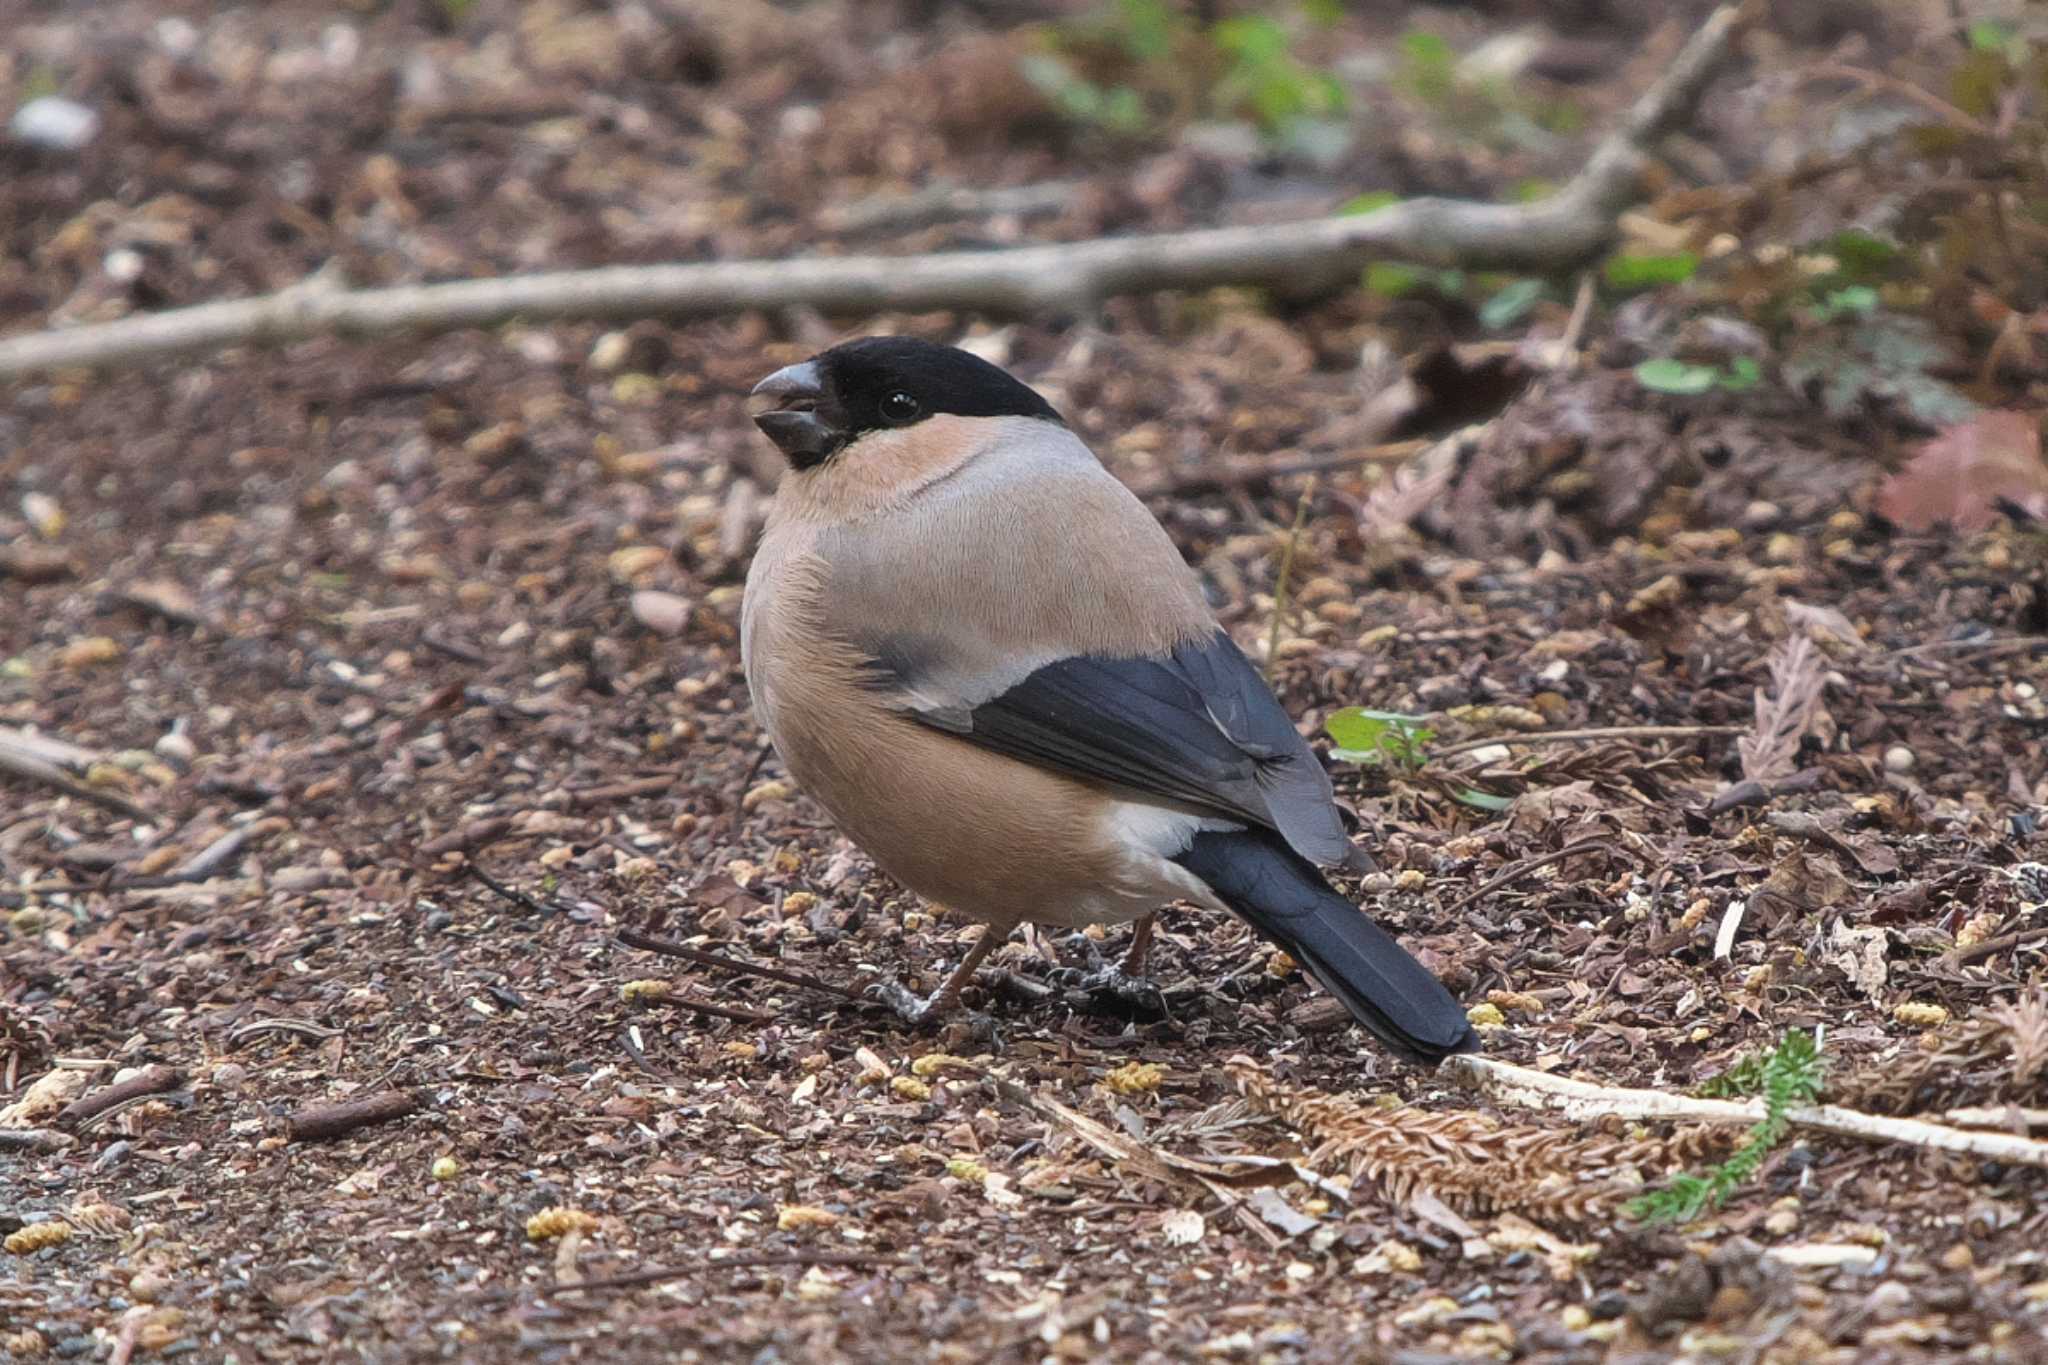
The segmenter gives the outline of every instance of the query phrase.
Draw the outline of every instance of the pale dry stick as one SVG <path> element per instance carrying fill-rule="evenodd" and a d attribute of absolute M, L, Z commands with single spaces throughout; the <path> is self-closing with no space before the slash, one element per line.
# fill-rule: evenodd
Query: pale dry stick
<path fill-rule="evenodd" d="M 1430 756 L 1437 759 L 1492 746 L 1528 745 L 1633 738 L 1684 738 L 1746 734 L 1746 727 L 1722 725 L 1640 725 L 1635 726 L 1599 727 L 1566 730 L 1522 732 L 1468 740 L 1436 749 Z"/>
<path fill-rule="evenodd" d="M 367 336 L 570 319 L 682 318 L 801 307 L 854 315 L 968 309 L 1012 315 L 1084 313 L 1111 296 L 1159 290 L 1266 284 L 1301 296 L 1346 287 L 1371 260 L 1393 258 L 1442 267 L 1549 272 L 1567 269 L 1596 257 L 1614 237 L 1618 215 L 1637 200 L 1653 141 L 1686 119 L 1733 50 L 1733 38 L 1761 5 L 1747 0 L 1714 10 L 1559 193 L 1535 203 L 1503 205 L 1429 197 L 1403 201 L 1368 214 L 989 251 L 632 266 L 352 291 L 319 276 L 275 294 L 0 340 L 0 381 L 51 369 L 134 364 L 239 345 L 284 343 L 322 335 Z"/>
<path fill-rule="evenodd" d="M 119 795 L 74 779 L 57 766 L 39 755 L 10 743 L 5 735 L 0 735 L 0 772 L 38 783 L 81 800 L 96 804 L 142 823 L 153 824 L 159 819 L 147 810 Z"/>
<path fill-rule="evenodd" d="M 1610 1087 L 1552 1075 L 1469 1053 L 1446 1059 L 1438 1074 L 1473 1089 L 1493 1101 L 1558 1111 L 1575 1122 L 1607 1117 L 1644 1121 L 1673 1121 L 1755 1125 L 1767 1116 L 1762 1101 L 1740 1102 L 1699 1098 L 1656 1090 Z M 1997 1132 L 1965 1130 L 1925 1120 L 1874 1115 L 1831 1105 L 1793 1107 L 1784 1112 L 1785 1120 L 1794 1127 L 1876 1142 L 1949 1152 L 2013 1164 L 2048 1168 L 2048 1142 Z"/>

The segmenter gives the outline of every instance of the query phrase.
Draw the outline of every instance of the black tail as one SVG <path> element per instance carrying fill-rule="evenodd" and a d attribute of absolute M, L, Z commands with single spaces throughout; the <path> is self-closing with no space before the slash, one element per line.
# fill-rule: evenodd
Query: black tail
<path fill-rule="evenodd" d="M 1209 885 L 1219 897 L 1264 937 L 1306 966 L 1326 989 L 1344 1003 L 1356 1020 L 1395 1053 L 1412 1062 L 1431 1067 L 1450 1054 L 1478 1050 L 1478 1042 L 1461 1007 L 1437 979 L 1358 908 L 1331 888 L 1316 868 L 1267 831 L 1202 832 L 1176 861 Z"/>

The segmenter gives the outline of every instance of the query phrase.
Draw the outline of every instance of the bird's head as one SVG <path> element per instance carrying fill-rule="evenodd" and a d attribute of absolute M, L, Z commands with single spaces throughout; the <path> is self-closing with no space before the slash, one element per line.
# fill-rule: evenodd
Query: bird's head
<path fill-rule="evenodd" d="M 839 459 L 858 457 L 863 440 L 876 434 L 901 431 L 946 415 L 961 418 L 1027 417 L 1062 423 L 1058 413 L 1044 398 L 1000 368 L 964 350 L 909 337 L 867 337 L 845 343 L 767 376 L 752 391 L 753 420 L 799 472 Z"/>

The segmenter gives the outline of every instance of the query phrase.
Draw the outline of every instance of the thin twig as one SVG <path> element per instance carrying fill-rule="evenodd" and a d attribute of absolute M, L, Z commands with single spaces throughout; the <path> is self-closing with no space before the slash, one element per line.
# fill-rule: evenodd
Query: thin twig
<path fill-rule="evenodd" d="M 1575 1121 L 1614 1116 L 1622 1119 L 1754 1124 L 1766 1117 L 1762 1100 L 1739 1102 L 1700 1098 L 1656 1090 L 1610 1087 L 1540 1072 L 1486 1057 L 1460 1054 L 1444 1061 L 1438 1075 L 1474 1088 L 1493 1100 L 1558 1111 Z M 1923 1120 L 1874 1115 L 1830 1105 L 1792 1107 L 1783 1115 L 1792 1126 L 1861 1139 L 1952 1152 L 2015 1164 L 2048 1167 L 2048 1142 L 2001 1133 L 1959 1129 Z"/>
<path fill-rule="evenodd" d="M 719 1004 L 690 994 L 672 993 L 647 1001 L 651 1005 L 673 1005 L 704 1014 L 733 1021 L 763 1026 L 779 1022 L 775 1016 L 760 1012 Z"/>
<path fill-rule="evenodd" d="M 294 1113 L 287 1119 L 292 1142 L 321 1141 L 343 1136 L 363 1128 L 409 1116 L 418 1109 L 418 1098 L 409 1091 L 391 1090 L 335 1103 L 310 1106 Z"/>
<path fill-rule="evenodd" d="M 1522 732 L 1467 740 L 1432 750 L 1431 760 L 1492 746 L 1529 745 L 1634 738 L 1683 738 L 1744 734 L 1745 727 L 1720 725 L 1634 726 L 1600 727 L 1551 731 Z"/>
<path fill-rule="evenodd" d="M 1225 491 L 1264 484 L 1277 479 L 1305 474 L 1313 475 L 1368 464 L 1399 464 L 1428 449 L 1434 443 L 1426 438 L 1371 445 L 1336 453 L 1288 461 L 1249 463 L 1225 466 L 1206 466 L 1186 472 L 1128 481 L 1129 488 L 1143 499 Z"/>
<path fill-rule="evenodd" d="M 1289 535 L 1284 547 L 1275 582 L 1273 614 L 1269 629 L 1264 670 L 1265 679 L 1270 684 L 1277 657 L 1281 634 L 1287 613 L 1291 578 L 1300 540 L 1319 482 L 1319 476 L 1312 475 L 1302 491 L 1298 501 Z"/>
<path fill-rule="evenodd" d="M 661 794 L 675 788 L 678 778 L 673 774 L 625 780 L 587 788 L 570 790 L 567 794 L 570 806 L 576 807 Z"/>
<path fill-rule="evenodd" d="M 1499 873 L 1445 909 L 1444 916 L 1452 915 L 1494 890 L 1526 874 L 1585 852 L 1600 850 L 1611 852 L 1620 852 L 1619 848 L 1608 840 L 1595 838 L 1579 841 L 1548 854 L 1520 861 Z"/>
<path fill-rule="evenodd" d="M 687 1264 L 650 1267 L 646 1269 L 536 1289 L 537 1297 L 552 1297 L 573 1293 L 585 1293 L 644 1287 L 718 1269 L 752 1269 L 810 1265 L 843 1266 L 896 1265 L 911 1263 L 898 1253 L 798 1249 L 786 1252 L 747 1253 L 722 1257 L 712 1256 Z M 508 1301 L 527 1291 L 523 1287 L 509 1286 L 476 1296 L 483 1301 Z"/>
<path fill-rule="evenodd" d="M 1915 104 L 1959 130 L 1989 139 L 1995 136 L 1991 127 L 1940 97 L 1906 80 L 1881 72 L 1837 62 L 1823 62 L 1806 65 L 1800 74 L 1802 81 L 1841 80 L 1852 82 L 1867 91 L 1887 93 Z"/>
<path fill-rule="evenodd" d="M 633 266 L 354 291 L 315 279 L 271 295 L 21 336 L 0 343 L 0 381 L 43 369 L 140 363 L 238 345 L 283 343 L 320 335 L 366 336 L 569 319 L 708 316 L 799 307 L 853 315 L 961 310 L 1035 316 L 1085 313 L 1110 296 L 1159 290 L 1266 284 L 1301 296 L 1351 286 L 1371 260 L 1393 258 L 1442 267 L 1550 272 L 1569 269 L 1598 255 L 1614 237 L 1618 215 L 1640 197 L 1642 170 L 1655 140 L 1687 118 L 1734 48 L 1732 39 L 1758 5 L 1748 0 L 1713 12 L 1560 192 L 1535 203 L 1506 205 L 1424 197 L 1360 215 L 1020 248 L 904 257 L 860 256 Z"/>
<path fill-rule="evenodd" d="M 549 913 L 549 908 L 530 895 L 498 881 L 485 872 L 474 861 L 467 864 L 467 871 L 488 889 L 510 902 L 535 914 L 544 915 Z"/>
<path fill-rule="evenodd" d="M 787 971 L 702 950 L 629 928 L 619 930 L 615 936 L 622 944 L 642 950 L 794 986 L 818 991 L 857 1003 L 865 1003 L 864 997 L 856 992 L 809 975 Z"/>
<path fill-rule="evenodd" d="M 74 779 L 55 764 L 8 741 L 7 735 L 0 734 L 0 771 L 47 786 L 62 793 L 97 805 L 140 822 L 154 824 L 160 818 L 144 808 L 115 793 Z"/>
<path fill-rule="evenodd" d="M 2042 926 L 1999 936 L 1952 952 L 1950 959 L 1954 965 L 1965 965 L 1997 955 L 2011 949 L 2048 938 L 2048 926 Z"/>

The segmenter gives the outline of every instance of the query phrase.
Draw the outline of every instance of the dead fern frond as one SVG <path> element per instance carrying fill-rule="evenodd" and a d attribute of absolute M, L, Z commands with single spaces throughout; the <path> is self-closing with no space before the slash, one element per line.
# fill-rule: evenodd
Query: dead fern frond
<path fill-rule="evenodd" d="M 1672 1140 L 1514 1125 L 1473 1113 L 1435 1113 L 1403 1106 L 1382 1109 L 1356 1099 L 1283 1084 L 1246 1058 L 1229 1062 L 1229 1074 L 1252 1108 L 1282 1120 L 1302 1136 L 1315 1166 L 1343 1163 L 1355 1181 L 1369 1179 L 1394 1200 L 1404 1201 L 1423 1188 L 1462 1212 L 1484 1214 L 1510 1210 L 1551 1221 L 1586 1226 L 1606 1221 L 1642 1189 L 1644 1167 L 1661 1168 L 1725 1146 L 1728 1135 L 1704 1128 L 1686 1130 Z"/>
<path fill-rule="evenodd" d="M 2015 1002 L 1954 1023 L 1934 1035 L 1934 1046 L 1871 1062 L 1829 1088 L 1835 1102 L 1874 1113 L 1912 1115 L 1973 1106 L 2037 1103 L 2039 1081 L 2048 1069 L 2048 993 L 2036 986 Z"/>
<path fill-rule="evenodd" d="M 2030 1094 L 2048 1066 L 2048 991 L 2037 984 L 2015 1001 L 1987 1012 L 1988 1020 L 2004 1030 L 2011 1051 L 2012 1083 L 2016 1098 Z"/>
<path fill-rule="evenodd" d="M 1751 731 L 1736 740 L 1744 778 L 1754 781 L 1770 781 L 1794 773 L 1801 740 L 1814 724 L 1819 707 L 1825 675 L 1822 658 L 1804 631 L 1790 635 L 1770 655 L 1771 688 L 1767 694 L 1762 688 L 1755 693 L 1755 717 Z"/>

